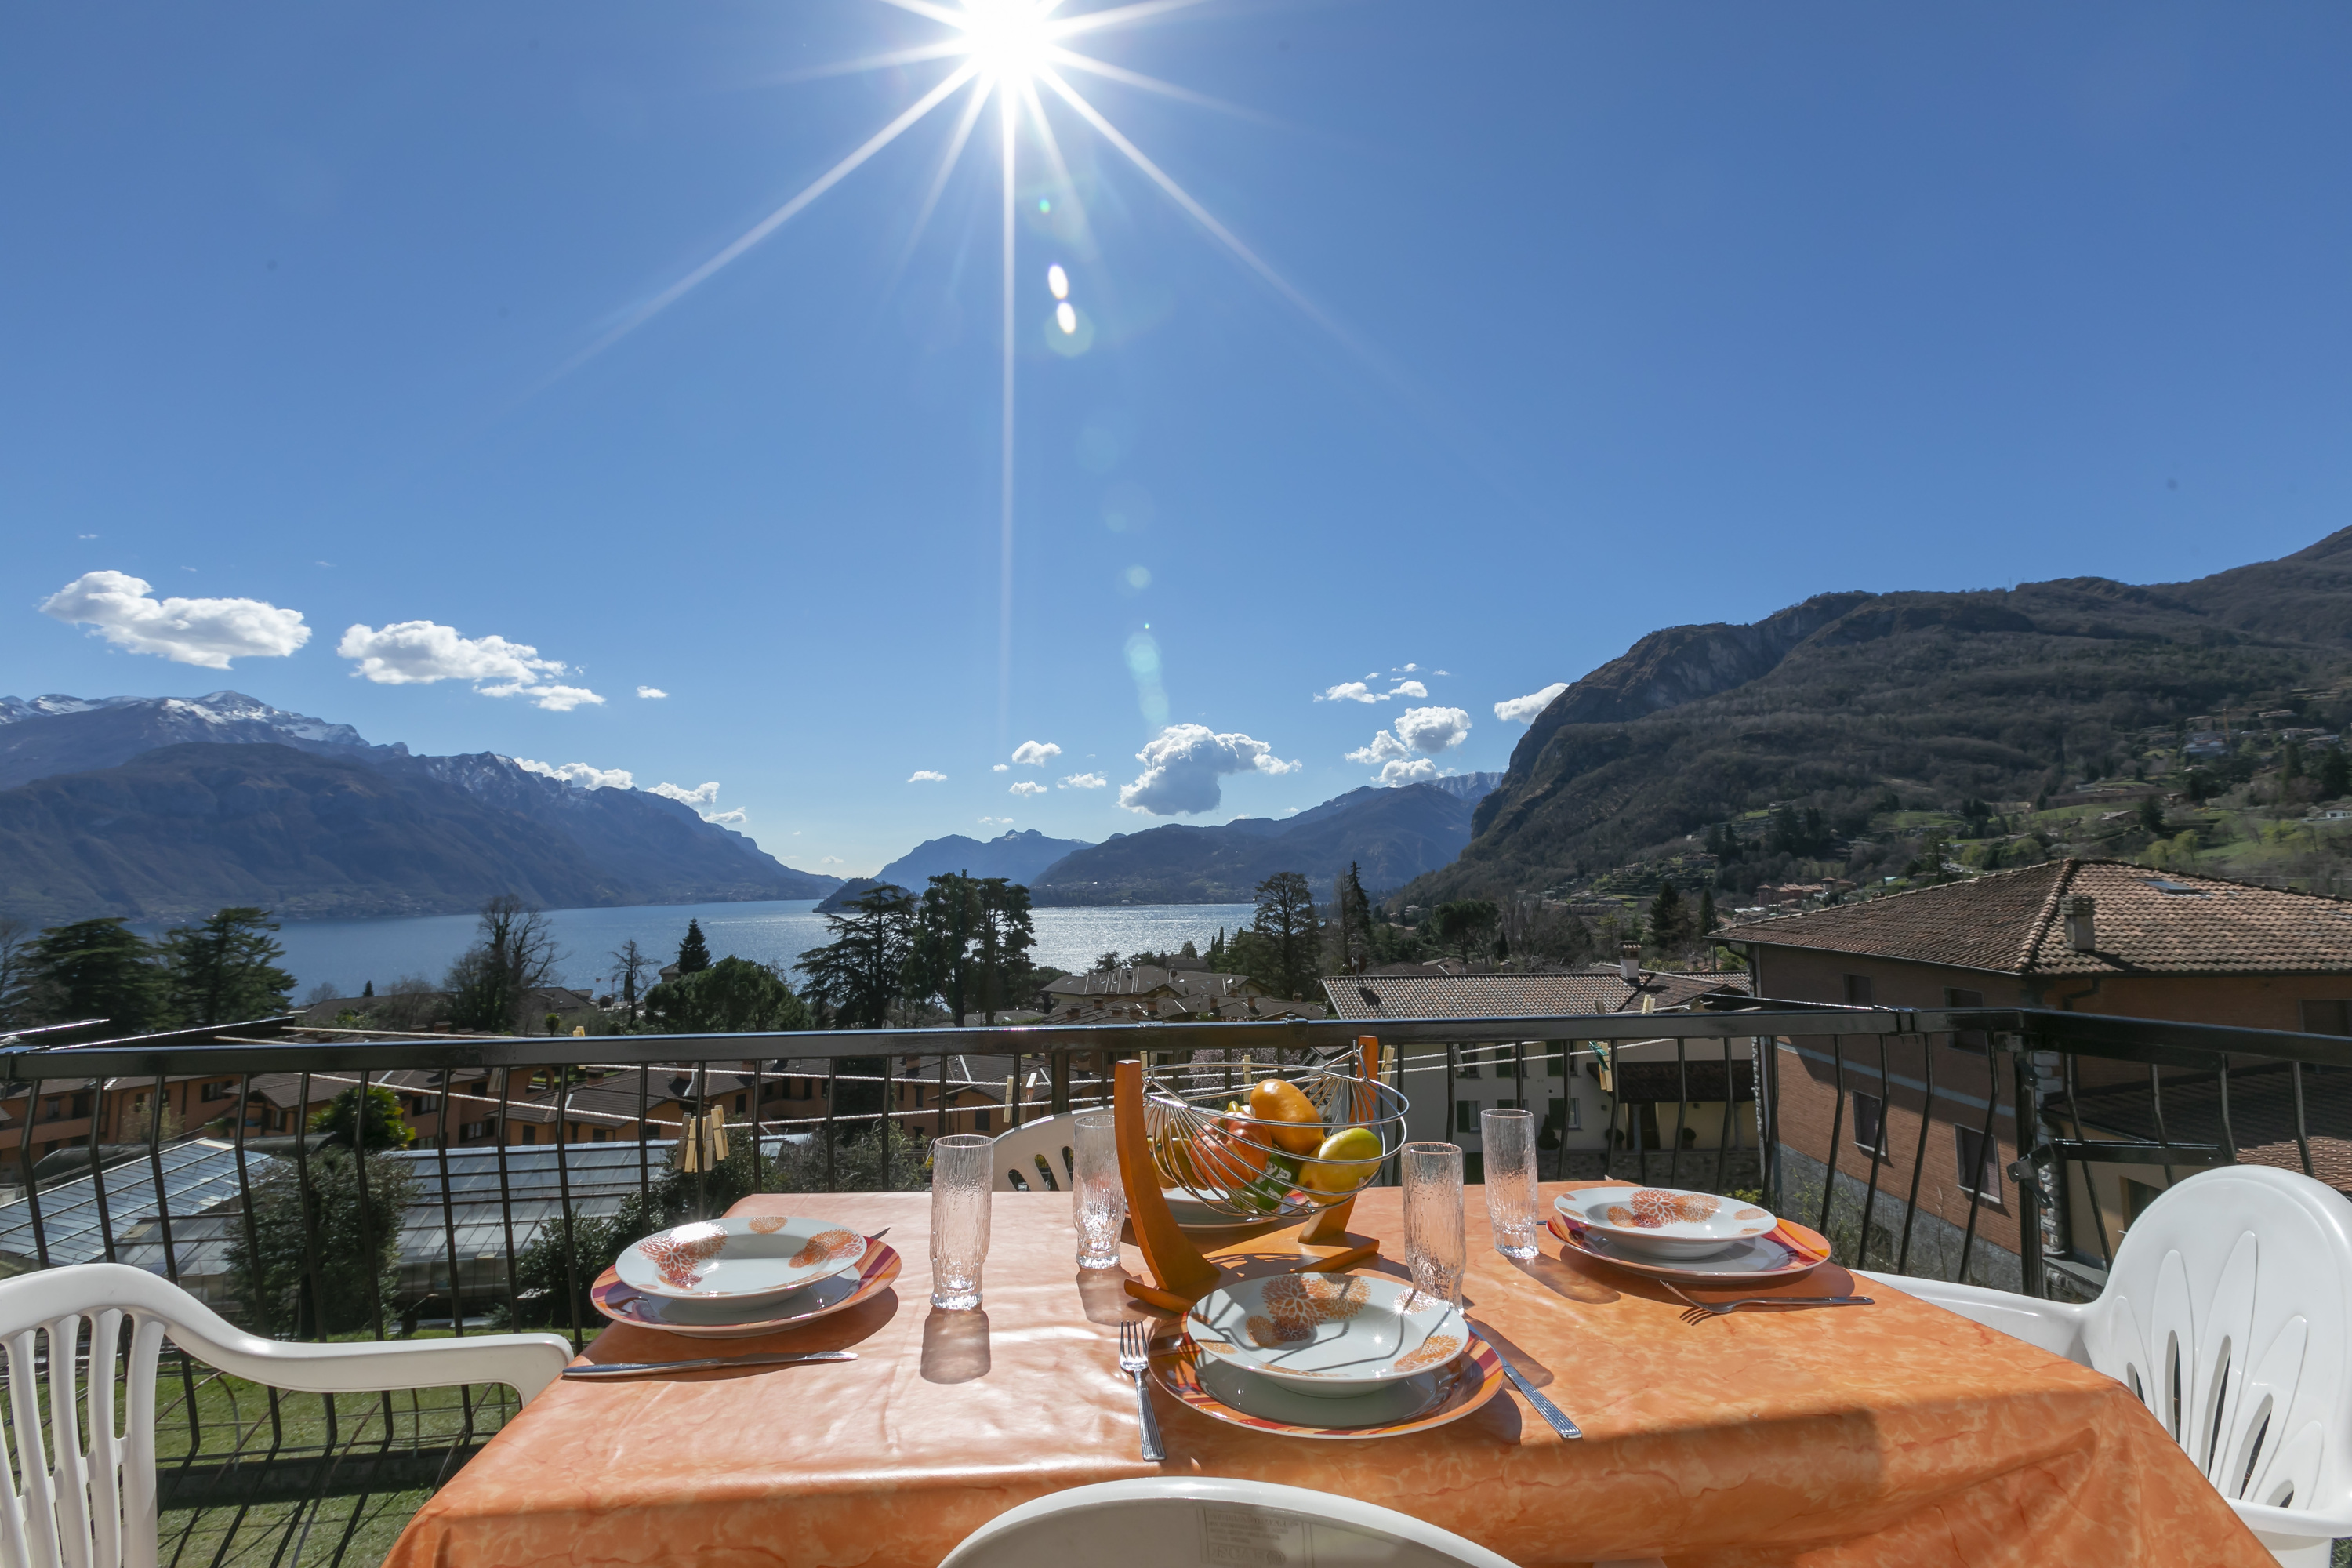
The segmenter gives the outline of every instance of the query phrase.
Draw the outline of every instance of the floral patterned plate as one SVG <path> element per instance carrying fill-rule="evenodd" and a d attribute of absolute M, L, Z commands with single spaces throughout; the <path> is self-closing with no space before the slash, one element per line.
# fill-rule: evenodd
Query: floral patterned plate
<path fill-rule="evenodd" d="M 1152 1367 L 1160 1384 L 1185 1405 L 1213 1419 L 1261 1431 L 1317 1439 L 1369 1439 L 1428 1430 L 1463 1418 L 1490 1401 L 1504 1384 L 1502 1363 L 1496 1352 L 1472 1331 L 1466 1350 L 1441 1367 L 1360 1395 L 1338 1399 L 1306 1395 L 1201 1351 L 1187 1337 L 1160 1347 L 1151 1355 Z"/>
<path fill-rule="evenodd" d="M 639 1293 L 620 1279 L 615 1268 L 606 1268 L 592 1288 L 592 1301 L 600 1313 L 614 1321 L 698 1338 L 739 1338 L 772 1333 L 861 1304 L 887 1289 L 900 1272 L 903 1262 L 894 1247 L 877 1241 L 868 1247 L 862 1266 L 855 1272 L 832 1275 L 783 1300 L 751 1308 L 682 1301 Z"/>
<path fill-rule="evenodd" d="M 776 1301 L 823 1278 L 857 1268 L 871 1244 L 861 1232 L 833 1221 L 793 1215 L 755 1215 L 691 1222 L 647 1236 L 625 1247 L 614 1264 L 623 1281 L 642 1294 L 681 1300 L 749 1308 Z"/>
<path fill-rule="evenodd" d="M 1570 1250 L 1634 1273 L 1664 1279 L 1702 1284 L 1765 1284 L 1800 1278 L 1831 1259 L 1829 1243 L 1816 1232 L 1784 1219 L 1764 1236 L 1748 1238 L 1728 1248 L 1696 1260 L 1666 1262 L 1629 1253 L 1609 1236 L 1555 1213 L 1548 1227 Z"/>
<path fill-rule="evenodd" d="M 1668 1188 L 1613 1185 L 1585 1186 L 1557 1197 L 1554 1209 L 1570 1222 L 1606 1237 L 1621 1252 L 1660 1261 L 1685 1262 L 1721 1253 L 1743 1241 L 1770 1233 L 1777 1217 L 1760 1206 L 1717 1194 Z"/>
<path fill-rule="evenodd" d="M 1461 1354 L 1470 1333 L 1459 1310 L 1387 1276 L 1309 1272 L 1243 1279 L 1211 1292 L 1192 1306 L 1184 1325 L 1195 1347 L 1304 1395 L 1319 1398 L 1356 1397 L 1433 1370 Z"/>

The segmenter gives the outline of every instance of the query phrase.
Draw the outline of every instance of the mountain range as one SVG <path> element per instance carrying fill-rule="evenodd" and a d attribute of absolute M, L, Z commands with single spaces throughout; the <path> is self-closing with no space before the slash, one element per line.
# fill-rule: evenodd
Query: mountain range
<path fill-rule="evenodd" d="M 630 788 L 593 788 L 531 771 L 498 753 L 415 757 L 402 745 L 372 746 L 352 728 L 280 710 L 226 690 L 197 699 L 0 699 L 0 912 L 48 921 L 112 914 L 143 921 L 189 918 L 227 904 L 258 904 L 289 918 L 462 912 L 501 892 L 548 907 L 820 898 L 841 879 L 785 868 L 751 841 L 667 797 Z"/>
<path fill-rule="evenodd" d="M 1470 837 L 1473 809 L 1501 777 L 1492 773 L 1457 776 L 1393 788 L 1362 787 L 1284 819 L 1244 818 L 1213 827 L 1171 824 L 1070 852 L 1030 882 L 1034 902 L 1045 906 L 1247 901 L 1259 882 L 1279 871 L 1299 871 L 1326 897 L 1330 881 L 1354 863 L 1368 890 L 1391 889 L 1450 862 Z"/>
<path fill-rule="evenodd" d="M 1050 838 L 1035 829 L 1010 830 L 987 842 L 957 833 L 925 841 L 884 867 L 872 878 L 852 878 L 818 905 L 819 912 L 834 912 L 876 885 L 889 884 L 919 892 L 933 876 L 960 872 L 976 878 L 1002 877 L 1020 885 L 1030 883 L 1049 866 L 1067 854 L 1092 847 L 1087 840 Z"/>
<path fill-rule="evenodd" d="M 1842 832 L 1858 832 L 1888 800 L 1949 807 L 1966 798 L 2013 799 L 2130 766 L 2152 731 L 2249 709 L 2288 710 L 2329 728 L 2345 721 L 2344 682 L 2352 673 L 2352 527 L 2292 555 L 2189 581 L 2137 586 L 2102 577 L 2067 578 L 1979 592 L 1826 593 L 1748 625 L 1680 626 L 1655 632 L 1568 687 L 1532 721 L 1499 785 L 1480 803 L 1462 856 L 1402 890 L 1413 901 L 1555 888 L 1670 847 L 1713 824 L 1774 804 L 1817 809 Z"/>

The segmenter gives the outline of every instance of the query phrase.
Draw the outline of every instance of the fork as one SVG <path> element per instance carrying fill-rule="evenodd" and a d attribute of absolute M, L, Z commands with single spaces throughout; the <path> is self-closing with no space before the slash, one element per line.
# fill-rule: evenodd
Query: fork
<path fill-rule="evenodd" d="M 1147 1377 L 1150 1363 L 1147 1325 L 1136 1320 L 1122 1320 L 1119 1324 L 1119 1368 L 1133 1376 L 1136 1387 L 1141 1431 L 1141 1458 L 1148 1462 L 1162 1462 L 1166 1458 L 1149 1391 Z"/>
<path fill-rule="evenodd" d="M 1661 1279 L 1657 1283 L 1689 1308 L 1681 1316 L 1685 1321 L 1695 1325 L 1715 1316 L 1727 1315 L 1747 1308 L 1781 1306 L 1804 1307 L 1828 1307 L 1870 1305 L 1874 1303 L 1873 1298 L 1853 1295 L 1820 1297 L 1767 1297 L 1747 1298 L 1711 1303 L 1696 1301 L 1667 1281 Z"/>

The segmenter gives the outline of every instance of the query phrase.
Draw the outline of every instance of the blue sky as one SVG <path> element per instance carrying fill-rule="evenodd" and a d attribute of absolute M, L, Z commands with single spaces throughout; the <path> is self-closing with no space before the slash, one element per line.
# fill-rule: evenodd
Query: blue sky
<path fill-rule="evenodd" d="M 1233 113 L 1073 71 L 1067 79 L 1321 316 L 1258 277 L 1049 93 L 1066 188 L 1029 132 L 1019 144 L 1013 616 L 1010 682 L 998 668 L 998 206 L 992 109 L 919 236 L 911 229 L 958 117 L 951 100 L 726 268 L 584 363 L 581 355 L 944 79 L 951 60 L 828 77 L 816 68 L 943 37 L 940 24 L 875 0 L 646 5 L 519 4 L 17 7 L 0 21 L 0 511 L 10 544 L 0 691 L 188 695 L 226 686 L 435 752 L 485 750 L 698 787 L 793 865 L 867 871 L 926 836 L 1014 825 L 1076 837 L 1302 807 L 1401 768 L 1500 768 L 1521 729 L 1494 706 L 1580 675 L 1659 625 L 1756 616 L 1830 588 L 1970 587 L 2074 574 L 2172 580 L 2298 549 L 2350 520 L 2351 13 L 2322 5 L 1198 5 L 1085 37 L 1087 53 L 1234 106 Z M 250 599 L 280 614 L 199 607 L 191 634 L 101 572 L 145 582 L 148 598 Z M 205 632 L 249 652 L 225 671 L 167 658 Z M 1060 265 L 1082 331 L 1060 333 L 1047 269 Z"/>

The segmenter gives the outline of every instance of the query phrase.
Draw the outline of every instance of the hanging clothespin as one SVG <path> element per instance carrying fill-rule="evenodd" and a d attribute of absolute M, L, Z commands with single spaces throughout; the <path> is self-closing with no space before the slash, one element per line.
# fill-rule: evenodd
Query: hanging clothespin
<path fill-rule="evenodd" d="M 699 1138 L 702 1123 L 698 1117 L 688 1116 L 681 1125 L 678 1148 L 680 1171 L 690 1173 L 702 1169 L 699 1158 Z"/>
<path fill-rule="evenodd" d="M 722 1108 L 709 1112 L 709 1152 L 713 1166 L 726 1159 L 728 1151 L 725 1113 Z"/>

